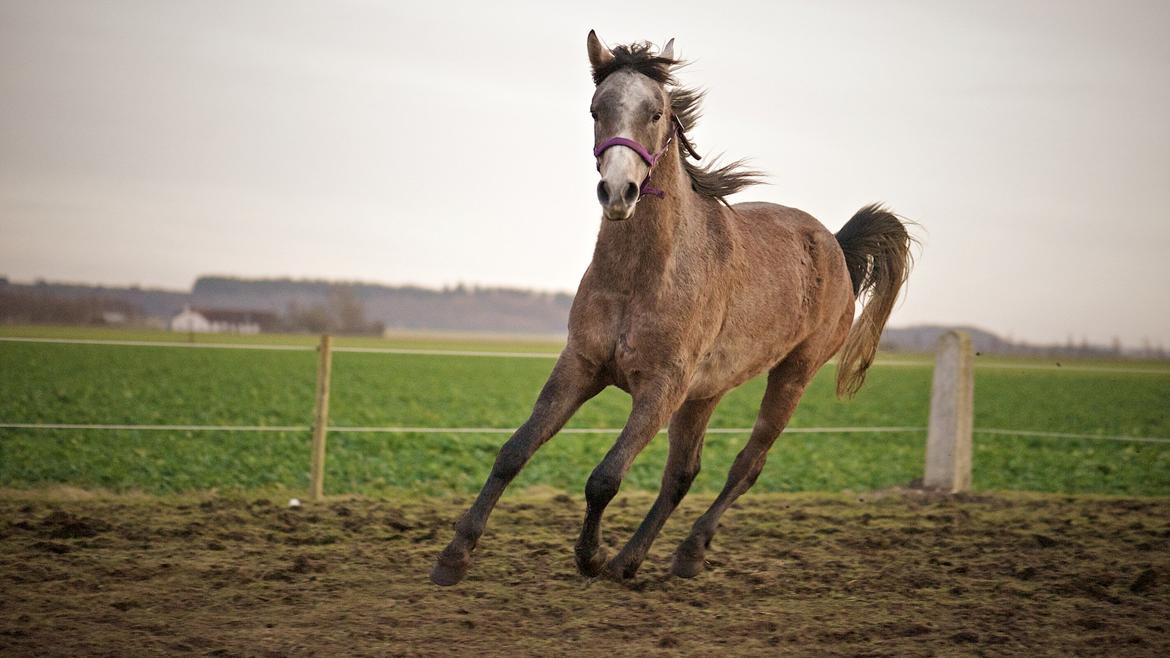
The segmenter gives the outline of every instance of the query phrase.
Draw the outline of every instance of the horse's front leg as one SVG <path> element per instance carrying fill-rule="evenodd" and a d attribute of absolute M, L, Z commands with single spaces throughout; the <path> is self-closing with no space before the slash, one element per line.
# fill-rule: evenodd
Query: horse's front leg
<path fill-rule="evenodd" d="M 438 585 L 454 585 L 464 578 L 469 567 L 471 554 L 486 526 L 488 517 L 505 489 L 536 451 L 542 445 L 558 431 L 584 402 L 596 395 L 603 388 L 597 369 L 566 349 L 562 354 L 540 394 L 530 417 L 511 437 L 500 450 L 488 478 L 474 503 L 455 525 L 456 534 L 448 546 L 443 550 L 431 572 L 431 580 Z"/>
<path fill-rule="evenodd" d="M 700 468 L 704 433 L 711 416 L 719 401 L 720 396 L 686 401 L 670 419 L 669 432 L 669 450 L 659 493 L 652 507 L 634 535 L 618 554 L 605 567 L 605 571 L 619 578 L 632 578 L 645 558 L 653 542 L 669 517 L 687 493 Z"/>
<path fill-rule="evenodd" d="M 681 402 L 684 394 L 681 378 L 676 381 L 662 381 L 639 387 L 635 394 L 631 413 L 615 444 L 591 474 L 586 485 L 587 510 L 580 536 L 575 548 L 578 570 L 584 575 L 592 577 L 600 573 L 607 557 L 601 543 L 601 519 L 606 507 L 616 494 L 625 475 L 636 457 L 656 434 Z"/>

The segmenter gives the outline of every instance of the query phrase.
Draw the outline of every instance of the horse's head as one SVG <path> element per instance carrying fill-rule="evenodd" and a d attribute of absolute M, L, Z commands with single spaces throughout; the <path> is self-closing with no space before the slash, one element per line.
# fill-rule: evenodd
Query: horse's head
<path fill-rule="evenodd" d="M 624 220 L 631 217 L 640 198 L 647 194 L 661 196 L 662 192 L 650 186 L 651 169 L 664 156 L 675 133 L 670 100 L 666 85 L 671 82 L 670 69 L 678 63 L 673 57 L 673 38 L 656 54 L 651 54 L 649 44 L 634 44 L 608 49 L 591 30 L 586 42 L 596 88 L 591 104 L 595 135 L 595 154 L 601 179 L 597 187 L 597 195 L 607 220 Z"/>

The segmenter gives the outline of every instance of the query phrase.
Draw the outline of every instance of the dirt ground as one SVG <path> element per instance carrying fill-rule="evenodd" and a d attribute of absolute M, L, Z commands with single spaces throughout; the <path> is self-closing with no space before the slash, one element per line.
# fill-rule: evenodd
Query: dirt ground
<path fill-rule="evenodd" d="M 572 545 L 584 510 L 580 498 L 534 491 L 507 497 L 493 518 L 467 580 L 453 588 L 435 588 L 426 578 L 432 560 L 448 539 L 452 521 L 467 502 L 459 499 L 337 500 L 290 511 L 280 500 L 204 498 L 189 500 L 4 491 L 0 500 L 0 655 L 22 655 L 477 655 L 940 655 L 1170 655 L 1170 500 L 998 495 L 941 497 L 900 490 L 859 495 L 750 495 L 728 515 L 708 555 L 709 569 L 691 581 L 669 576 L 670 553 L 709 499 L 688 497 L 634 581 L 623 584 L 582 579 L 573 568 Z M 651 499 L 635 493 L 615 500 L 606 530 L 611 547 L 629 536 Z"/>

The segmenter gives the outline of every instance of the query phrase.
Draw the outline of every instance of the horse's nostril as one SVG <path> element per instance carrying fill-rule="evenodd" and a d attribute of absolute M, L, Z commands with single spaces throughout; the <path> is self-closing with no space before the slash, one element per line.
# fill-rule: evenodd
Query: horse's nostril
<path fill-rule="evenodd" d="M 623 193 L 623 197 L 628 204 L 633 204 L 638 198 L 640 191 L 638 185 L 635 183 L 631 182 L 626 185 Z"/>
<path fill-rule="evenodd" d="M 597 185 L 597 195 L 599 200 L 602 205 L 608 205 L 610 196 L 607 183 L 603 180 Z"/>

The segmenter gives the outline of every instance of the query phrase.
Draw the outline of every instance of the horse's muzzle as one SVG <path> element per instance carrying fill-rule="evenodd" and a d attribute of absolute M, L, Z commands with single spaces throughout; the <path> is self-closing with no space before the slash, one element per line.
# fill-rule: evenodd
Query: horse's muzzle
<path fill-rule="evenodd" d="M 597 191 L 598 199 L 602 207 L 604 216 L 607 220 L 616 221 L 628 219 L 633 213 L 634 207 L 640 196 L 640 189 L 638 183 L 631 181 L 619 182 L 615 184 L 604 179 L 598 183 Z"/>

